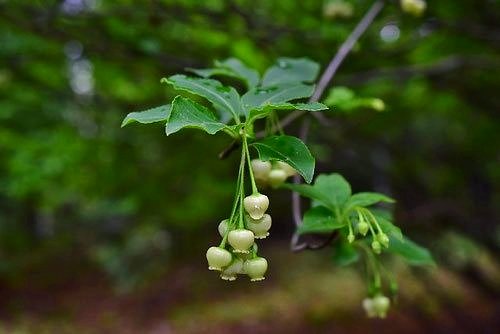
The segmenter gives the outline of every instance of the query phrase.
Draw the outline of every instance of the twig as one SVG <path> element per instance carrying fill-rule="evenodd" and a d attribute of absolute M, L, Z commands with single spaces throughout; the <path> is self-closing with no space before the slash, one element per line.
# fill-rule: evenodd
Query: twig
<path fill-rule="evenodd" d="M 385 4 L 383 0 L 376 0 L 373 4 L 339 49 L 332 59 L 323 73 L 315 90 L 309 101 L 314 102 L 319 101 L 325 90 L 328 86 L 345 58 L 352 49 L 357 41 L 370 25 L 381 10 Z M 309 248 L 315 249 L 325 247 L 334 237 L 336 233 L 332 233 L 325 241 L 313 246 L 307 241 L 300 243 L 300 237 L 295 233 L 291 241 L 291 250 L 297 251 Z M 300 196 L 294 192 L 292 194 L 292 207 L 294 222 L 296 226 L 302 225 L 302 218 Z M 284 127 L 306 112 L 293 112 L 279 124 Z M 309 119 L 305 119 L 302 124 L 300 136 L 305 142 L 309 128 L 310 123 Z M 300 183 L 301 181 L 299 177 L 294 177 L 294 183 Z M 282 123 L 287 122 L 286 125 Z"/>

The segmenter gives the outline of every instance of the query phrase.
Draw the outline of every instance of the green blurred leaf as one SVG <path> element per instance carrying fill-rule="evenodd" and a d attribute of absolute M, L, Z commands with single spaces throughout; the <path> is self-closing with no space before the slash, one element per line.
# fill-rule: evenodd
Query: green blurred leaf
<path fill-rule="evenodd" d="M 332 206 L 341 208 L 348 200 L 351 195 L 351 189 L 350 185 L 340 174 L 336 173 L 331 174 L 322 174 L 317 177 L 314 184 L 314 188 L 321 192 L 329 197 L 329 202 Z"/>
<path fill-rule="evenodd" d="M 231 77 L 242 80 L 244 82 L 248 89 L 250 89 L 258 85 L 260 78 L 259 73 L 255 70 L 248 67 L 244 64 L 238 59 L 234 58 L 229 58 L 222 61 L 215 61 L 215 68 L 200 69 L 196 69 L 188 68 L 187 70 L 205 78 L 218 75 Z"/>
<path fill-rule="evenodd" d="M 323 206 L 320 206 L 309 209 L 304 215 L 302 224 L 298 228 L 298 234 L 315 233 L 329 233 L 341 228 L 346 225 L 337 220 L 331 210 Z"/>
<path fill-rule="evenodd" d="M 404 237 L 400 228 L 395 225 L 389 220 L 372 212 L 372 213 L 375 217 L 381 228 L 389 237 L 393 237 L 403 241 Z"/>
<path fill-rule="evenodd" d="M 261 160 L 277 160 L 285 162 L 295 169 L 299 174 L 303 176 L 306 182 L 310 183 L 314 173 L 315 161 L 306 145 L 299 139 L 295 137 L 282 135 L 284 136 L 272 136 L 251 144 L 257 151 Z"/>
<path fill-rule="evenodd" d="M 281 83 L 290 82 L 294 83 L 303 82 L 314 82 L 317 76 L 320 68 L 318 64 L 306 58 L 300 58 L 296 59 L 292 58 L 279 58 L 276 63 L 276 64 L 269 68 L 264 75 L 262 82 L 262 86 L 269 86 Z"/>
<path fill-rule="evenodd" d="M 166 125 L 166 134 L 169 135 L 174 133 L 184 128 L 194 128 L 203 130 L 210 134 L 214 134 L 219 131 L 229 127 L 224 124 L 219 122 L 214 114 L 207 108 L 187 98 L 178 95 L 172 102 L 171 113 L 168 123 Z"/>
<path fill-rule="evenodd" d="M 370 192 L 360 192 L 360 193 L 353 194 L 345 206 L 350 207 L 361 206 L 365 207 L 381 202 L 394 203 L 394 199 L 391 198 L 385 195 L 380 193 Z"/>
<path fill-rule="evenodd" d="M 246 66 L 243 62 L 236 58 L 229 58 L 222 61 L 216 61 L 216 66 L 220 68 L 227 69 L 233 72 L 235 76 L 243 80 L 246 84 L 248 89 L 250 89 L 258 85 L 260 78 L 259 73 L 255 70 Z"/>
<path fill-rule="evenodd" d="M 339 266 L 347 266 L 358 261 L 360 257 L 358 252 L 353 245 L 349 243 L 344 241 L 346 239 L 342 239 L 341 241 L 334 243 L 333 250 L 333 254 L 332 259 L 335 264 Z"/>
<path fill-rule="evenodd" d="M 335 173 L 333 174 L 321 174 L 316 179 L 314 185 L 290 184 L 284 184 L 282 187 L 289 189 L 318 202 L 332 210 L 340 209 L 346 203 L 349 198 L 351 193 L 351 189 L 349 183 L 340 175 Z"/>
<path fill-rule="evenodd" d="M 157 122 L 166 122 L 170 116 L 171 106 L 172 105 L 168 104 L 140 112 L 133 112 L 128 114 L 122 122 L 121 127 L 123 127 L 129 124 L 136 122 L 143 124 L 147 124 Z"/>
<path fill-rule="evenodd" d="M 161 81 L 172 85 L 175 89 L 182 90 L 204 97 L 213 104 L 215 108 L 231 115 L 236 118 L 244 113 L 242 108 L 239 95 L 233 87 L 228 87 L 223 85 L 219 81 L 211 79 L 196 78 L 188 77 L 184 75 L 175 75 Z"/>
<path fill-rule="evenodd" d="M 392 253 L 402 256 L 407 262 L 413 265 L 435 265 L 435 262 L 430 252 L 425 248 L 417 244 L 409 239 L 405 237 L 401 240 L 400 239 L 389 236 L 390 241 L 389 246 L 387 250 Z"/>
<path fill-rule="evenodd" d="M 247 112 L 257 108 L 262 108 L 268 105 L 276 105 L 295 100 L 311 96 L 314 90 L 314 86 L 297 83 L 279 83 L 272 86 L 261 87 L 257 87 L 244 94 L 242 98 L 242 104 Z"/>
<path fill-rule="evenodd" d="M 277 110 L 291 110 L 314 111 L 319 111 L 328 110 L 328 107 L 320 103 L 316 102 L 310 103 L 299 103 L 295 104 L 289 103 L 273 104 L 269 104 L 264 106 L 260 108 L 254 109 L 249 113 L 248 119 L 251 120 L 267 117 L 272 111 Z"/>

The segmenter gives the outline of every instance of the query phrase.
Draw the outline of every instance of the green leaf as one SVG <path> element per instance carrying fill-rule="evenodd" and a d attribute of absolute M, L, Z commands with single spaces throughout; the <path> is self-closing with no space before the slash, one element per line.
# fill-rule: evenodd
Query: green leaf
<path fill-rule="evenodd" d="M 332 206 L 340 208 L 347 202 L 351 195 L 351 188 L 349 183 L 338 173 L 328 174 L 322 174 L 317 177 L 314 184 L 314 188 L 321 192 L 329 197 L 329 206 Z"/>
<path fill-rule="evenodd" d="M 310 198 L 316 201 L 332 210 L 341 209 L 341 208 L 349 198 L 351 193 L 351 189 L 349 183 L 340 175 L 335 173 L 330 175 L 322 174 L 317 177 L 313 186 L 296 184 L 285 184 L 281 187 L 287 188 L 293 191 L 297 192 L 303 196 Z"/>
<path fill-rule="evenodd" d="M 299 83 L 280 83 L 272 86 L 260 87 L 254 88 L 243 95 L 241 101 L 247 113 L 253 109 L 263 108 L 269 105 L 275 105 L 280 104 L 294 100 L 304 98 L 311 96 L 314 90 L 314 85 L 307 85 Z"/>
<path fill-rule="evenodd" d="M 121 127 L 123 127 L 129 124 L 136 122 L 143 124 L 147 124 L 157 122 L 166 122 L 168 119 L 170 114 L 171 106 L 172 105 L 168 104 L 140 112 L 133 112 L 128 114 L 122 122 Z"/>
<path fill-rule="evenodd" d="M 210 134 L 214 134 L 219 131 L 225 129 L 230 129 L 224 124 L 219 122 L 214 114 L 207 108 L 187 98 L 181 96 L 177 96 L 172 103 L 170 118 L 166 126 L 166 134 L 169 135 L 174 133 L 184 128 L 195 128 L 203 130 Z"/>
<path fill-rule="evenodd" d="M 425 248 L 419 245 L 407 238 L 405 238 L 402 240 L 393 237 L 389 237 L 390 240 L 388 249 L 387 250 L 392 253 L 402 256 L 407 262 L 413 265 L 435 265 L 435 262 L 433 258 L 431 253 Z"/>
<path fill-rule="evenodd" d="M 229 58 L 222 61 L 215 61 L 215 68 L 200 69 L 196 69 L 188 68 L 187 70 L 196 74 L 202 77 L 206 78 L 218 75 L 232 77 L 244 81 L 248 89 L 250 89 L 258 85 L 260 79 L 259 74 L 257 71 L 248 67 L 239 60 L 235 58 Z"/>
<path fill-rule="evenodd" d="M 327 208 L 322 206 L 318 206 L 310 209 L 304 215 L 302 224 L 298 228 L 298 234 L 315 233 L 330 233 L 345 226 L 345 225 L 335 219 L 333 212 Z"/>
<path fill-rule="evenodd" d="M 208 68 L 200 69 L 190 68 L 186 68 L 185 70 L 193 73 L 196 74 L 201 77 L 206 78 L 210 78 L 210 77 L 219 75 L 222 76 L 235 77 L 235 73 L 229 69 L 225 68 Z"/>
<path fill-rule="evenodd" d="M 272 111 L 277 110 L 292 110 L 313 111 L 317 111 L 328 110 L 328 107 L 320 103 L 316 102 L 310 103 L 298 103 L 294 104 L 290 103 L 272 104 L 269 104 L 257 109 L 253 109 L 250 113 L 248 117 L 249 120 L 255 120 L 255 119 L 267 117 Z"/>
<path fill-rule="evenodd" d="M 348 207 L 362 206 L 364 207 L 372 205 L 381 202 L 394 203 L 395 200 L 383 194 L 372 192 L 363 192 L 352 195 L 347 204 Z"/>
<path fill-rule="evenodd" d="M 272 136 L 251 144 L 257 151 L 261 160 L 279 160 L 287 163 L 296 170 L 301 175 L 302 175 L 306 182 L 310 183 L 314 173 L 315 161 L 306 145 L 299 139 L 295 137 L 282 135 L 284 136 Z"/>
<path fill-rule="evenodd" d="M 161 81 L 172 85 L 175 89 L 182 90 L 204 97 L 213 104 L 215 108 L 231 115 L 235 118 L 243 114 L 243 111 L 239 95 L 233 87 L 228 87 L 223 85 L 219 81 L 211 79 L 196 78 L 188 77 L 184 75 L 175 75 Z"/>
<path fill-rule="evenodd" d="M 278 83 L 289 82 L 297 83 L 298 82 L 314 82 L 319 72 L 319 65 L 316 63 L 306 58 L 279 58 L 276 63 L 276 64 L 269 68 L 264 75 L 262 82 L 262 86 L 270 86 Z"/>
<path fill-rule="evenodd" d="M 341 266 L 347 266 L 358 261 L 360 257 L 358 252 L 355 247 L 351 244 L 343 241 L 338 242 L 334 243 L 332 259 L 336 265 Z"/>
<path fill-rule="evenodd" d="M 288 183 L 283 185 L 280 187 L 286 188 L 298 193 L 302 196 L 307 197 L 316 201 L 318 205 L 322 205 L 327 207 L 333 210 L 334 208 L 331 203 L 329 194 L 327 192 L 326 194 L 317 189 L 313 185 L 299 184 L 294 184 Z"/>
<path fill-rule="evenodd" d="M 404 237 L 400 228 L 395 225 L 389 220 L 372 212 L 372 213 L 375 217 L 381 228 L 389 237 L 393 237 L 403 241 Z"/>
<path fill-rule="evenodd" d="M 248 89 L 250 89 L 258 85 L 260 78 L 259 73 L 255 70 L 248 67 L 238 59 L 234 58 L 229 58 L 222 61 L 217 61 L 216 64 L 217 67 L 227 69 L 235 73 L 235 77 L 242 79 L 246 84 Z"/>

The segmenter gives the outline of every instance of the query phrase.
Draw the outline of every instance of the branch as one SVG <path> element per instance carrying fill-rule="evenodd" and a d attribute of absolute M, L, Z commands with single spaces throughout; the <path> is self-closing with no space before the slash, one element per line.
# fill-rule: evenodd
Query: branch
<path fill-rule="evenodd" d="M 383 0 L 376 0 L 373 4 L 339 49 L 328 65 L 321 77 L 315 91 L 309 100 L 311 102 L 315 102 L 319 101 L 325 90 L 328 86 L 342 63 L 354 46 L 358 40 L 371 24 L 375 18 L 380 12 L 385 4 Z M 292 237 L 291 244 L 292 251 L 299 251 L 307 248 L 312 249 L 316 249 L 324 247 L 332 241 L 337 233 L 333 233 L 324 240 L 314 244 L 309 241 L 300 242 L 300 237 L 296 234 Z M 292 206 L 294 222 L 296 226 L 302 225 L 302 216 L 300 198 L 298 193 L 292 192 Z M 281 127 L 283 128 L 297 118 L 306 113 L 304 112 L 293 112 L 280 123 Z M 301 140 L 306 141 L 310 123 L 309 119 L 305 119 L 301 126 L 300 134 Z M 300 183 L 300 178 L 296 176 L 293 183 Z M 314 239 L 320 238 L 315 236 L 310 236 Z"/>

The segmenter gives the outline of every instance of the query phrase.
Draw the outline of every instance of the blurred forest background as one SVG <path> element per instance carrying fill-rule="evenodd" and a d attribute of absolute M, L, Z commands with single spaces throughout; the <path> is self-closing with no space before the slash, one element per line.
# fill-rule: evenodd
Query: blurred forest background
<path fill-rule="evenodd" d="M 287 245 L 293 230 L 288 191 L 272 191 L 274 227 L 262 250 L 272 265 L 268 280 L 258 285 L 244 281 L 229 286 L 205 270 L 205 249 L 218 238 L 216 226 L 229 212 L 236 172 L 235 156 L 221 162 L 216 155 L 229 144 L 223 135 L 211 138 L 201 132 L 189 131 L 166 138 L 161 125 L 119 128 L 124 115 L 170 102 L 176 92 L 159 82 L 161 77 L 183 72 L 186 67 L 209 67 L 214 60 L 235 57 L 262 71 L 281 56 L 312 58 L 324 67 L 373 2 L 369 0 L 232 0 L 127 1 L 81 0 L 47 1 L 1 0 L 0 5 L 0 327 L 1 333 L 240 333 L 371 332 L 462 332 L 493 333 L 500 328 L 500 265 L 500 208 L 500 0 L 429 1 L 427 11 L 419 18 L 402 12 L 397 1 L 386 1 L 386 6 L 347 58 L 331 86 L 349 86 L 358 96 L 382 98 L 387 108 L 383 113 L 360 107 L 353 110 L 333 109 L 329 126 L 313 122 L 309 142 L 318 162 L 318 172 L 340 172 L 353 184 L 354 191 L 375 190 L 396 198 L 396 221 L 408 235 L 433 251 L 439 268 L 413 271 L 397 261 L 392 264 L 401 284 L 401 299 L 386 321 L 365 319 L 360 303 L 365 293 L 361 276 L 350 269 L 335 268 L 330 260 L 332 250 L 291 254 Z M 298 121 L 286 131 L 297 135 Z"/>

